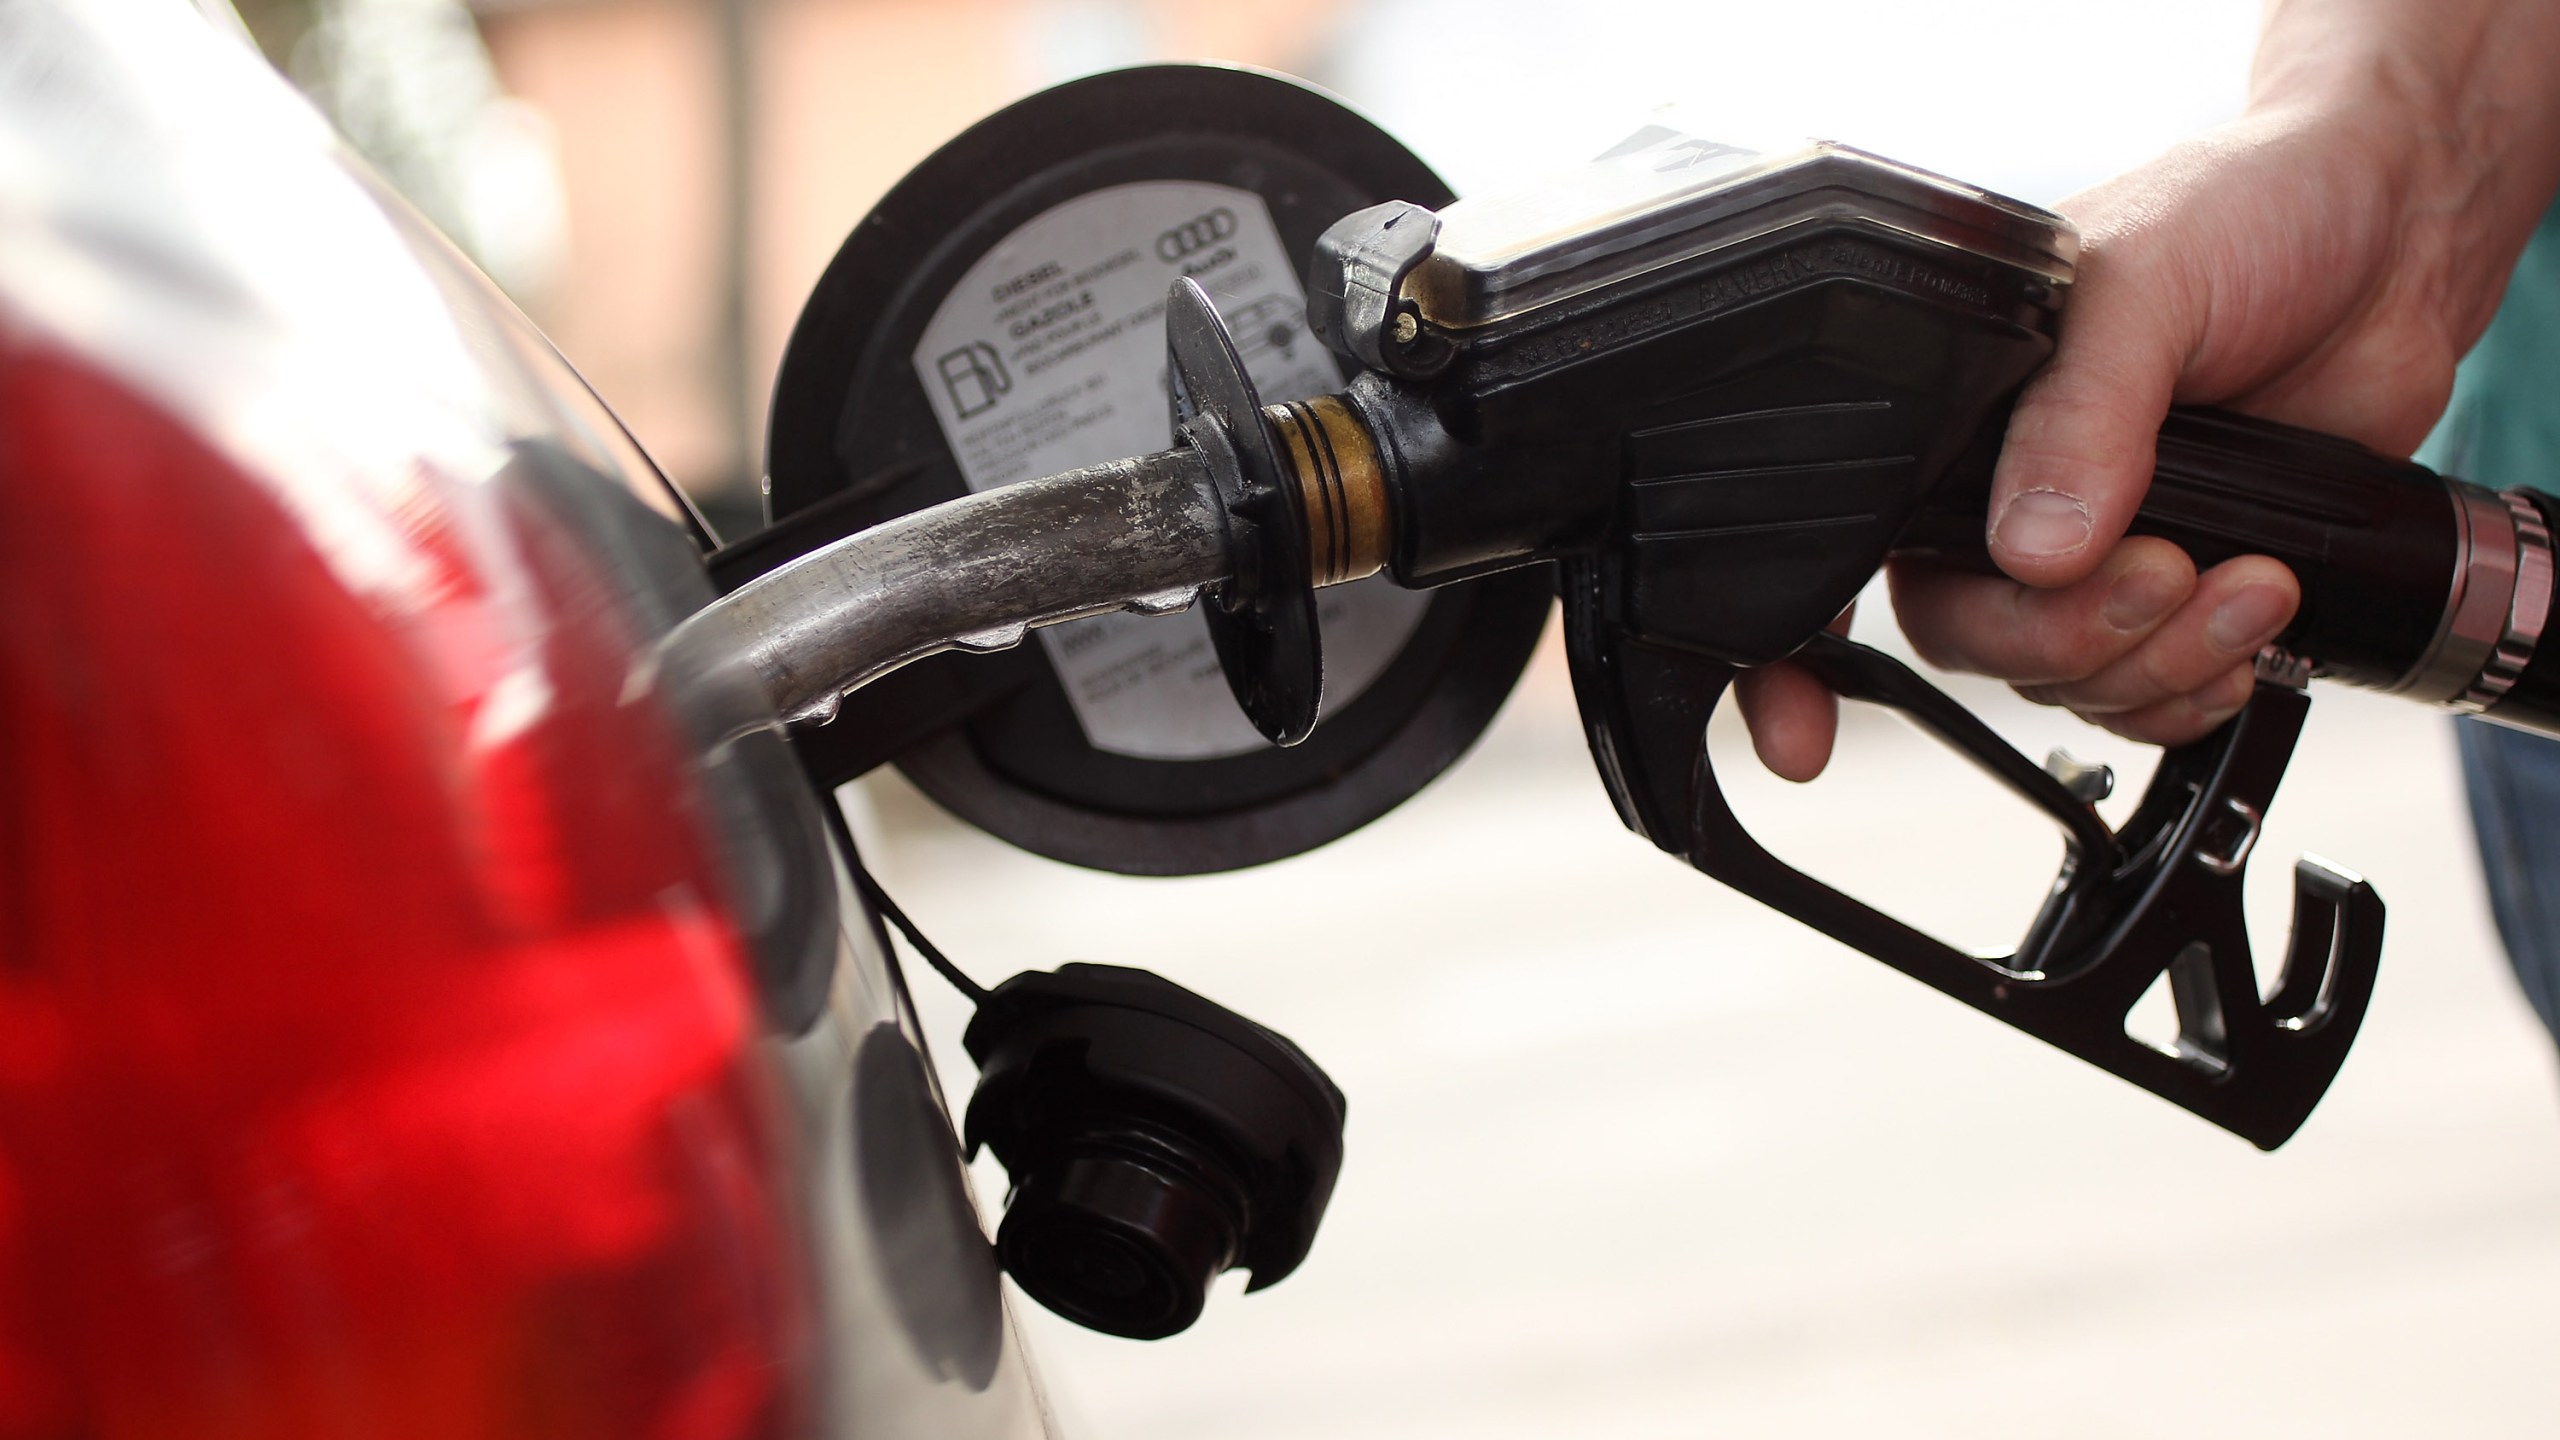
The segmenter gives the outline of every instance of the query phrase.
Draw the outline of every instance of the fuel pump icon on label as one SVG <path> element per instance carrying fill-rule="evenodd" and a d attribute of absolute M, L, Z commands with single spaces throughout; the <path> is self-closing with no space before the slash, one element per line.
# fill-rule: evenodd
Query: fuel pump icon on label
<path fill-rule="evenodd" d="M 972 342 L 941 355 L 935 364 L 956 414 L 963 419 L 973 418 L 993 409 L 999 399 L 1010 391 L 1013 385 L 999 354 L 986 342 Z"/>

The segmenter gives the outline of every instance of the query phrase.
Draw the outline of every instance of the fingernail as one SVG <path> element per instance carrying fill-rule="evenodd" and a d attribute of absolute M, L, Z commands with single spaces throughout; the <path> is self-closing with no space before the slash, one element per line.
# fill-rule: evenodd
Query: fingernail
<path fill-rule="evenodd" d="M 2188 588 L 2184 577 L 2176 571 L 2141 565 L 2118 577 L 2110 588 L 2100 616 L 2106 624 L 2121 633 L 2145 629 L 2183 599 Z"/>
<path fill-rule="evenodd" d="M 2207 624 L 2207 639 L 2220 650 L 2235 654 L 2252 651 L 2269 638 L 2283 622 L 2291 605 L 2283 591 L 2267 585 L 2247 587 L 2220 604 Z"/>
<path fill-rule="evenodd" d="M 1993 543 L 2016 557 L 2035 559 L 2057 558 L 2085 548 L 2093 531 L 2089 508 L 2077 498 L 2055 490 L 2029 490 L 2013 497 L 2001 512 L 1992 530 Z"/>

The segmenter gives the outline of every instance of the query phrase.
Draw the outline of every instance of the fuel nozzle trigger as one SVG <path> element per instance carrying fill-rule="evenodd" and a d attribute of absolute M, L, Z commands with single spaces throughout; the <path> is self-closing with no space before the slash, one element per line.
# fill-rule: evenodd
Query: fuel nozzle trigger
<path fill-rule="evenodd" d="M 2309 1115 L 2341 1067 L 2367 1009 L 2377 973 L 2385 907 L 2367 881 L 2307 856 L 2296 863 L 2292 934 L 2280 976 L 2262 996 L 2241 908 L 2246 865 L 2307 713 L 2308 697 L 2296 686 L 2262 680 L 2247 707 L 2210 736 L 2167 751 L 2133 816 L 2111 831 L 2085 795 L 2011 747 L 1962 706 L 1890 656 L 1825 633 L 1793 655 L 1844 698 L 1893 708 L 2053 819 L 2066 835 L 2065 860 L 2037 920 L 2011 956 L 1985 959 L 1955 948 L 1787 865 L 1747 833 L 1719 786 L 1704 730 L 1740 669 L 1609 625 L 1594 587 L 1567 574 L 1568 645 L 1592 749 L 1608 789 L 1630 827 L 1712 877 L 1936 988 L 2270 1150 L 2285 1142 Z M 2127 1016 L 2164 973 L 2179 1021 L 2176 1041 L 2159 1046 L 2128 1034 Z"/>

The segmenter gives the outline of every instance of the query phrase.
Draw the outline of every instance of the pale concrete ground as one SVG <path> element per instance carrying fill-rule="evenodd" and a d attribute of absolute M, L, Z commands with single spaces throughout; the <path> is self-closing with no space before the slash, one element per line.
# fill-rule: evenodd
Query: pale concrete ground
<path fill-rule="evenodd" d="M 1247 1299 L 1230 1280 L 1193 1333 L 1150 1346 L 1096 1336 L 1022 1307 L 1070 1433 L 1104 1440 L 1510 1436 L 2543 1436 L 2560 1431 L 2560 1093 L 2551 1051 L 2497 955 L 2461 813 L 2447 721 L 2396 701 L 2325 690 L 2254 867 L 2259 945 L 2280 946 L 2290 858 L 2307 848 L 2368 875 L 2392 907 L 2383 979 L 2361 1042 L 2331 1095 L 2294 1142 L 2271 1156 L 1935 994 L 1687 871 L 1620 828 L 1593 776 L 1550 656 L 1472 758 L 1405 809 L 1322 852 L 1234 877 L 1144 882 L 1053 866 L 959 828 L 895 785 L 880 787 L 875 865 L 932 936 L 983 980 L 1079 957 L 1153 967 L 1298 1038 L 1351 1095 L 1350 1160 L 1315 1254 L 1286 1284 Z M 1812 788 L 1754 782 L 1747 814 L 1767 842 L 1966 942 L 2008 941 L 2051 873 L 2053 843 L 1912 730 L 1869 712 L 1845 732 L 1852 759 Z M 2139 773 L 2144 752 L 1975 684 L 1959 691 L 2031 754 L 2060 739 Z M 959 1001 L 921 969 L 915 983 L 952 1095 L 968 1093 Z M 992 1219 L 1002 1172 L 980 1162 Z"/>

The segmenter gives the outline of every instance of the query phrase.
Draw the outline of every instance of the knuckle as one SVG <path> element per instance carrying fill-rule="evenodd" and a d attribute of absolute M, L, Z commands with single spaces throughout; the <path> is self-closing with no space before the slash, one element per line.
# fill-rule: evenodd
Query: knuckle
<path fill-rule="evenodd" d="M 1912 627 L 1905 630 L 1916 655 L 1929 666 L 1944 671 L 1975 671 L 1981 668 L 1968 663 L 1969 656 L 1942 630 L 1931 627 Z"/>
<path fill-rule="evenodd" d="M 2216 724 L 2245 706 L 2254 694 L 2256 683 L 2254 668 L 2239 667 L 2222 674 L 2197 691 L 2190 701 L 2201 715 L 2210 716 Z"/>
<path fill-rule="evenodd" d="M 1968 633 L 1984 628 L 1963 601 L 1962 593 L 1936 582 L 1910 584 L 1897 590 L 1895 597 L 1896 619 L 1917 656 L 1930 666 L 1948 671 L 1971 671 L 1983 668 L 1974 663 Z"/>
<path fill-rule="evenodd" d="M 2047 616 L 2045 623 L 2027 628 L 2021 635 L 2014 678 L 2050 687 L 2081 687 L 2104 674 L 2117 660 L 2123 646 L 2101 632 L 2084 613 Z"/>
<path fill-rule="evenodd" d="M 2136 649 L 2126 660 L 2125 709 L 2137 708 L 2176 697 L 2190 689 L 2193 683 L 2181 656 L 2169 645 L 2147 644 Z"/>

